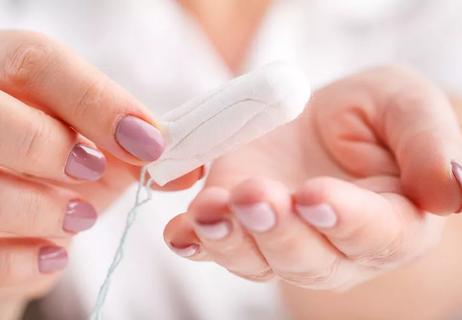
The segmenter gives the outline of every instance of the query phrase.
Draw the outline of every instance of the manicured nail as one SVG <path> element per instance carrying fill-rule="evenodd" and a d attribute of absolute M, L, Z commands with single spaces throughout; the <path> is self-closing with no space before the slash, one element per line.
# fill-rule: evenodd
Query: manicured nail
<path fill-rule="evenodd" d="M 174 252 L 180 256 L 185 257 L 190 257 L 196 254 L 199 250 L 199 246 L 195 244 L 193 244 L 186 246 L 182 246 L 182 247 L 175 245 L 172 243 L 170 243 L 170 247 L 172 250 Z"/>
<path fill-rule="evenodd" d="M 97 213 L 93 206 L 90 203 L 79 200 L 71 200 L 68 204 L 66 213 L 63 224 L 63 229 L 68 232 L 75 233 L 88 229 L 94 225 L 96 221 L 97 217 Z"/>
<path fill-rule="evenodd" d="M 65 173 L 70 176 L 76 179 L 83 180 L 94 181 L 99 179 L 103 174 L 105 170 L 106 166 L 106 161 L 105 157 L 102 152 L 91 147 L 81 144 L 76 144 L 73 148 L 67 160 L 65 168 Z"/>
<path fill-rule="evenodd" d="M 244 204 L 234 205 L 233 204 L 231 208 L 236 215 L 237 219 L 248 229 L 255 232 L 264 232 L 269 230 L 275 225 L 276 221 L 276 217 L 274 212 L 268 203 L 262 202 L 257 203 L 242 205 Z"/>
<path fill-rule="evenodd" d="M 60 247 L 54 246 L 47 246 L 40 249 L 39 254 L 38 263 L 39 271 L 42 273 L 50 273 L 64 269 L 66 267 L 68 259 L 67 253 L 65 249 Z"/>
<path fill-rule="evenodd" d="M 196 222 L 195 224 L 197 232 L 203 237 L 210 240 L 217 240 L 222 239 L 229 235 L 231 230 L 231 225 L 229 221 L 221 220 L 223 221 L 211 222 L 213 223 L 205 222 Z"/>
<path fill-rule="evenodd" d="M 330 228 L 334 226 L 337 221 L 337 217 L 333 209 L 329 205 L 325 204 L 319 204 L 315 205 L 296 205 L 296 209 L 302 218 L 310 224 L 316 227 L 323 228 Z"/>
<path fill-rule="evenodd" d="M 453 174 L 456 179 L 461 187 L 462 187 L 462 165 L 455 161 L 451 161 L 452 171 Z"/>
<path fill-rule="evenodd" d="M 160 157 L 164 149 L 165 144 L 162 136 L 159 130 L 147 122 L 136 117 L 132 116 L 126 116 L 120 120 L 117 126 L 115 137 L 119 144 L 128 152 L 139 159 L 145 161 L 155 161 Z"/>

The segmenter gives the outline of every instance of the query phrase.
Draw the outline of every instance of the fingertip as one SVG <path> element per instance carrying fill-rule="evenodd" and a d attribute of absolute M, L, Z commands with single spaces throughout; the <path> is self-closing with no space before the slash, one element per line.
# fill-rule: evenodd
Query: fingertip
<path fill-rule="evenodd" d="M 126 115 L 118 119 L 115 129 L 114 137 L 120 147 L 121 147 L 132 156 L 139 160 L 149 162 L 157 160 L 162 154 L 165 148 L 165 142 L 161 132 L 156 126 L 140 117 L 133 115 Z"/>
<path fill-rule="evenodd" d="M 285 185 L 277 181 L 265 178 L 256 177 L 246 180 L 234 188 L 231 193 L 229 206 L 239 222 L 249 231 L 260 234 L 265 233 L 285 223 L 286 219 L 292 212 L 292 203 L 291 196 Z"/>
<path fill-rule="evenodd" d="M 315 204 L 328 202 L 331 198 L 337 194 L 338 194 L 339 187 L 341 191 L 343 186 L 347 182 L 341 181 L 337 179 L 328 177 L 319 177 L 308 180 L 297 189 L 295 191 L 293 195 L 296 205 L 311 205 Z"/>
<path fill-rule="evenodd" d="M 352 228 L 356 228 L 356 224 L 373 218 L 371 212 L 375 212 L 379 208 L 384 208 L 386 201 L 379 195 L 371 191 L 357 186 L 352 183 L 329 177 L 318 177 L 307 181 L 299 188 L 295 191 L 293 197 L 295 210 L 302 220 L 314 227 L 324 232 L 329 230 L 329 233 L 341 234 L 350 232 Z"/>
<path fill-rule="evenodd" d="M 176 216 L 170 220 L 167 224 L 164 229 L 164 233 L 163 234 L 165 242 L 169 245 L 172 243 L 174 243 L 180 246 L 188 245 L 198 240 L 196 236 L 193 229 L 185 214 L 184 213 Z"/>
<path fill-rule="evenodd" d="M 104 175 L 107 165 L 107 160 L 103 152 L 102 152 L 95 147 L 82 143 L 76 143 L 73 147 L 67 158 L 64 170 L 65 174 L 74 181 L 84 182 L 82 181 L 97 181 Z"/>
<path fill-rule="evenodd" d="M 462 205 L 461 188 L 462 167 L 459 162 L 454 160 L 450 161 L 434 157 L 425 161 L 421 161 L 403 172 L 401 180 L 404 193 L 421 209 L 430 212 L 441 215 L 446 215 L 460 211 Z"/>
<path fill-rule="evenodd" d="M 460 162 L 452 159 L 451 164 L 451 168 L 452 178 L 455 180 L 457 189 L 459 192 L 459 205 L 456 210 L 455 213 L 460 213 L 462 209 L 462 204 L 460 203 L 462 200 L 462 196 L 461 198 L 460 193 L 462 186 L 462 166 Z"/>
<path fill-rule="evenodd" d="M 269 202 L 276 206 L 281 206 L 286 207 L 291 201 L 290 194 L 287 188 L 283 183 L 273 180 L 261 177 L 256 177 L 245 180 L 232 189 L 230 196 L 230 204 L 238 206 L 263 202 Z"/>
<path fill-rule="evenodd" d="M 65 248 L 53 245 L 47 245 L 49 246 L 44 246 L 39 249 L 38 258 L 38 266 L 39 272 L 43 274 L 47 274 L 61 271 L 67 266 L 68 262 L 68 254 Z"/>
<path fill-rule="evenodd" d="M 153 182 L 150 187 L 155 190 L 162 191 L 178 191 L 187 189 L 191 187 L 201 179 L 202 179 L 204 175 L 202 166 L 184 175 L 179 178 L 169 182 L 163 186 L 159 186 L 157 183 Z"/>
<path fill-rule="evenodd" d="M 222 188 L 218 187 L 207 187 L 199 193 L 196 197 L 191 203 L 188 209 L 188 215 L 193 221 L 197 222 L 206 223 L 210 223 L 215 222 L 221 219 L 228 211 L 229 195 L 228 191 Z"/>

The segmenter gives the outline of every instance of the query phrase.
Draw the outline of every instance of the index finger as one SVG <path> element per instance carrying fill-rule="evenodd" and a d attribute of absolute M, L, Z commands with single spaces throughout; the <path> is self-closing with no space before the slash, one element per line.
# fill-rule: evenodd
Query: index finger
<path fill-rule="evenodd" d="M 160 132 L 144 106 L 126 91 L 93 67 L 86 63 L 67 49 L 53 41 L 39 34 L 27 32 L 6 31 L 0 33 L 0 89 L 14 96 L 31 102 L 42 107 L 74 128 L 79 132 L 123 161 L 138 165 L 158 159 L 164 148 L 164 141 Z"/>

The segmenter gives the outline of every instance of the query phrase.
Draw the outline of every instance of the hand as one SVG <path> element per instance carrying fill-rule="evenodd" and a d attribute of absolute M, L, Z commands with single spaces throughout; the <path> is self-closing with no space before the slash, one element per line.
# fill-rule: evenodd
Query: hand
<path fill-rule="evenodd" d="M 162 136 L 146 109 L 125 91 L 95 69 L 85 63 L 65 48 L 42 35 L 26 32 L 0 31 L 0 263 L 0 300 L 14 297 L 25 298 L 40 295 L 48 289 L 67 260 L 66 247 L 73 235 L 92 226 L 96 218 L 96 210 L 104 208 L 123 192 L 128 185 L 138 178 L 140 166 L 158 158 L 163 150 Z M 199 169 L 166 186 L 165 190 L 184 188 L 195 182 L 201 173 Z"/>
<path fill-rule="evenodd" d="M 446 213 L 459 211 L 461 204 L 461 189 L 456 177 L 461 177 L 461 167 L 454 160 L 462 160 L 462 142 L 456 118 L 443 92 L 414 72 L 401 67 L 381 67 L 345 78 L 317 91 L 303 115 L 294 122 L 215 162 L 204 190 L 199 193 L 186 212 L 174 218 L 165 228 L 165 240 L 176 253 L 194 260 L 212 260 L 241 277 L 254 280 L 266 280 L 275 276 L 296 286 L 314 289 L 345 289 L 416 259 L 437 244 L 446 218 L 427 212 Z"/>

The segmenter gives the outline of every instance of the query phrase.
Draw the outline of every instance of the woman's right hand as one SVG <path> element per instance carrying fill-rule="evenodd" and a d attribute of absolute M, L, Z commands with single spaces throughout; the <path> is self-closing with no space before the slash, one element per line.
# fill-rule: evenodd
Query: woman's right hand
<path fill-rule="evenodd" d="M 161 134 L 145 107 L 124 90 L 94 68 L 84 62 L 67 49 L 42 35 L 30 32 L 0 31 L 0 300 L 25 299 L 44 294 L 67 263 L 66 247 L 73 235 L 92 226 L 96 220 L 97 212 L 109 204 L 132 182 L 138 177 L 140 166 L 157 159 L 162 154 L 164 143 Z M 202 173 L 201 168 L 165 186 L 166 190 L 185 188 L 194 183 Z"/>

